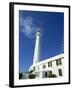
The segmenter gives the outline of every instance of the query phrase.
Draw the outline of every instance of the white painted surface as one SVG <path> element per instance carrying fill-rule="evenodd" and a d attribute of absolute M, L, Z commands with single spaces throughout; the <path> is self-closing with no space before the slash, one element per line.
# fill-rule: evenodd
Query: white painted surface
<path fill-rule="evenodd" d="M 37 63 L 36 63 L 29 68 L 29 71 L 33 69 L 34 68 L 35 68 L 34 73 L 39 73 L 40 75 L 35 78 L 43 78 L 44 75 L 45 77 L 44 73 L 46 72 L 49 73 L 47 72 L 52 71 L 52 74 L 54 74 L 58 77 L 56 78 L 63 77 L 64 77 L 64 54 L 60 54 L 60 55 L 55 56 L 51 58 L 41 61 Z M 61 65 L 56 65 L 56 61 L 60 59 L 61 61 Z M 59 76 L 59 72 L 58 71 L 60 68 L 62 71 L 62 76 Z M 48 67 L 48 62 L 52 62 L 52 67 Z M 43 68 L 43 65 L 47 66 L 45 67 L 47 68 Z M 47 74 L 47 76 L 48 76 L 48 75 Z"/>
<path fill-rule="evenodd" d="M 34 64 L 40 61 L 41 57 L 41 39 L 40 41 L 41 37 L 41 33 L 39 32 L 37 32 L 36 35 L 36 39 L 35 48 L 34 55 L 33 64 Z"/>
<path fill-rule="evenodd" d="M 13 88 L 9 88 L 8 86 L 9 80 L 8 82 L 9 78 L 9 3 L 10 1 L 14 1 L 19 2 L 17 1 L 22 2 L 31 2 L 36 3 L 34 2 L 39 3 L 44 3 L 48 4 L 46 3 L 51 4 L 60 4 L 71 5 L 71 10 L 72 8 L 72 0 L 1 0 L 0 3 L 0 25 L 1 23 L 0 28 L 0 90 L 7 90 L 5 89 L 10 90 Z M 54 90 L 72 90 L 72 84 L 68 85 L 60 85 L 50 86 L 46 86 L 42 87 L 44 86 L 34 87 L 30 87 L 24 88 L 26 87 L 22 88 L 15 88 L 15 90 L 33 90 L 31 89 L 38 90 L 36 89 L 43 90 L 48 90 L 48 89 L 52 90 L 56 89 Z M 71 21 L 72 23 L 72 19 L 71 17 Z M 71 40 L 71 44 L 72 46 L 72 42 Z M 72 11 L 71 14 L 72 16 Z M 72 52 L 72 47 L 71 50 Z M 71 74 L 72 76 L 72 71 Z M 70 33 L 72 34 L 72 32 Z M 72 39 L 72 35 L 71 36 Z M 72 64 L 72 62 L 70 63 Z M 72 65 L 71 66 L 72 69 Z M 71 29 L 72 31 L 72 28 Z M 71 79 L 72 81 L 72 78 Z M 14 87 L 13 89 L 14 90 Z"/>
<path fill-rule="evenodd" d="M 69 74 L 68 73 L 68 64 L 69 66 L 68 61 L 68 47 L 67 49 L 68 45 L 68 32 L 67 34 L 68 30 L 68 26 L 69 28 L 68 21 L 68 9 L 66 8 L 60 7 L 62 8 L 48 7 L 41 7 L 37 6 L 39 7 L 35 6 L 30 6 L 29 8 L 28 4 L 26 7 L 26 5 L 20 6 L 22 5 L 15 5 L 15 10 L 16 10 L 15 14 L 17 14 L 17 17 L 15 19 L 15 24 L 14 28 L 16 29 L 16 27 L 20 26 L 18 25 L 19 23 L 17 19 L 19 14 L 18 13 L 20 9 L 23 10 L 28 10 L 43 11 L 48 11 L 55 12 L 53 11 L 58 12 L 64 12 L 64 40 L 65 38 L 64 42 L 64 46 L 65 44 L 64 49 L 64 59 L 65 57 L 64 66 L 65 70 L 64 71 L 64 77 L 55 79 L 48 79 L 50 80 L 45 79 L 41 79 L 35 80 L 37 79 L 32 80 L 28 79 L 29 80 L 20 80 L 18 79 L 19 67 L 19 57 L 18 59 L 19 52 L 18 47 L 18 43 L 19 37 L 18 39 L 19 34 L 18 36 L 19 33 L 16 33 L 15 38 L 15 39 L 17 43 L 15 43 L 16 45 L 15 44 L 16 48 L 13 48 L 16 50 L 14 51 L 18 53 L 14 53 L 15 58 L 14 63 L 18 63 L 16 64 L 14 64 L 15 71 L 14 72 L 15 82 L 14 80 L 14 85 L 23 85 L 32 84 L 36 84 L 40 83 L 38 84 L 49 83 L 57 83 L 64 82 L 68 82 L 68 78 L 67 78 Z M 14 30 L 15 33 L 17 30 Z"/>

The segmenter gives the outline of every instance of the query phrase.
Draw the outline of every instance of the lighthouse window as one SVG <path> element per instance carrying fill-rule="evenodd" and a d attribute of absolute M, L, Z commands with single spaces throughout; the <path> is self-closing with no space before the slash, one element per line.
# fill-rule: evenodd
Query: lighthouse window
<path fill-rule="evenodd" d="M 47 68 L 46 67 L 46 65 L 43 65 L 43 69 Z"/>
<path fill-rule="evenodd" d="M 48 67 L 52 67 L 52 62 L 48 62 Z"/>
<path fill-rule="evenodd" d="M 61 59 L 57 59 L 59 60 L 56 60 L 56 64 L 59 65 L 61 65 L 62 64 Z"/>

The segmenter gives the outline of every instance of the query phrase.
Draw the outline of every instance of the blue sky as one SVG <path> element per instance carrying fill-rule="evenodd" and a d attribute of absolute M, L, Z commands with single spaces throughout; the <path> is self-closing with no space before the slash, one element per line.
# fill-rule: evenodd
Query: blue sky
<path fill-rule="evenodd" d="M 35 44 L 35 40 L 34 33 L 36 32 L 37 28 L 38 27 L 40 26 L 42 30 L 41 43 L 41 54 L 42 60 L 44 60 L 48 58 L 52 57 L 61 53 L 64 53 L 64 49 L 63 51 L 64 47 L 63 49 L 64 43 L 63 45 L 64 41 L 63 42 L 64 38 L 64 13 L 58 12 L 46 12 L 30 11 L 19 11 L 19 68 L 20 72 L 22 72 L 27 71 L 30 65 L 32 65 L 33 61 L 34 50 Z M 28 26 L 29 25 L 31 26 Z"/>

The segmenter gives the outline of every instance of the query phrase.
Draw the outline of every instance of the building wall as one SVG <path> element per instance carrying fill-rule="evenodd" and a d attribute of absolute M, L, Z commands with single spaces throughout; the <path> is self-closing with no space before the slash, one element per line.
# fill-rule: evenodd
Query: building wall
<path fill-rule="evenodd" d="M 57 77 L 62 77 L 64 75 L 64 56 L 59 55 L 59 57 L 56 58 L 54 57 L 54 58 L 52 58 L 52 60 L 47 59 L 47 60 L 43 61 L 43 63 L 41 63 L 42 61 L 34 65 L 33 65 L 29 68 L 30 71 L 32 69 L 35 68 L 35 69 L 33 73 L 37 74 L 37 77 L 36 78 L 44 78 L 46 76 L 48 77 L 49 71 L 52 71 L 52 74 L 55 74 Z M 49 62 L 52 62 L 52 67 L 48 67 L 48 64 Z M 61 60 L 61 64 L 60 65 L 57 65 L 57 63 L 56 62 L 58 62 L 59 59 Z M 60 75 L 62 74 L 62 76 L 59 76 L 59 72 L 60 72 Z M 43 65 L 45 65 L 43 69 Z M 63 72 L 61 73 L 61 71 Z M 59 70 L 59 71 L 58 71 Z M 51 72 L 50 72 L 51 73 Z M 39 75 L 38 74 L 39 74 Z"/>

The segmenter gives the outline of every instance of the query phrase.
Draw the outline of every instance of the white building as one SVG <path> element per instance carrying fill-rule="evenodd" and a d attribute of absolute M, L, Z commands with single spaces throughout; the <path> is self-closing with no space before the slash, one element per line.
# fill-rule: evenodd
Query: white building
<path fill-rule="evenodd" d="M 48 59 L 40 61 L 36 63 L 35 63 L 29 67 L 29 71 L 32 70 L 33 70 L 33 74 L 37 75 L 36 76 L 35 78 L 49 78 L 49 76 L 56 76 L 58 79 L 58 77 L 62 77 L 64 75 L 63 71 L 64 73 L 64 54 L 59 54 L 61 55 L 58 55 Z"/>

